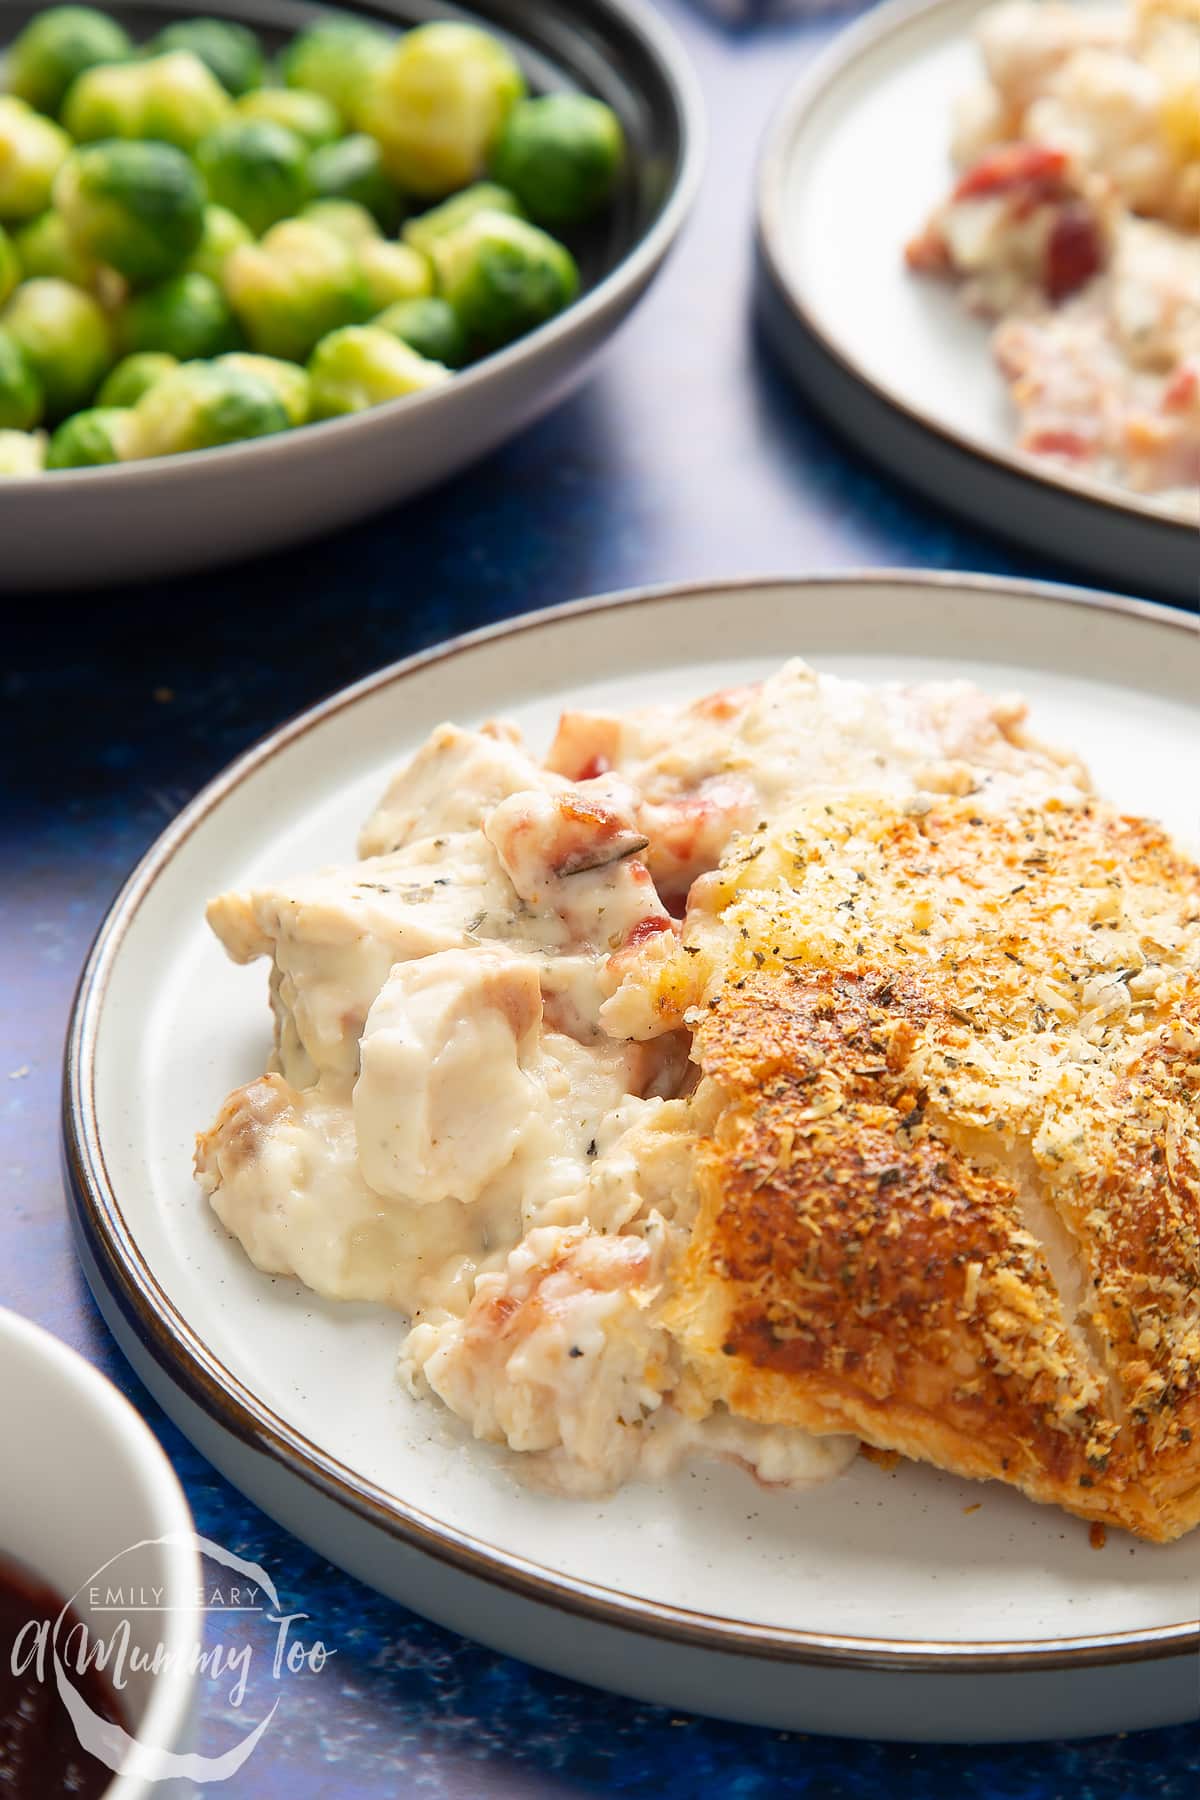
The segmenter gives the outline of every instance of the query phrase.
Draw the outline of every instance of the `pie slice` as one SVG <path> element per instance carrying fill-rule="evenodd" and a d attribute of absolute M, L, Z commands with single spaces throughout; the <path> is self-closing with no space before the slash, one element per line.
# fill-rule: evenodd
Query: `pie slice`
<path fill-rule="evenodd" d="M 921 814 L 866 800 L 800 810 L 737 846 L 695 902 L 683 936 L 703 990 L 693 1054 L 721 1108 L 698 1153 L 699 1215 L 666 1321 L 706 1397 L 751 1420 L 860 1435 L 866 1442 L 973 1477 L 1007 1480 L 1031 1497 L 1162 1542 L 1200 1522 L 1200 872 L 1154 827 L 1090 803 L 985 819 L 957 801 Z"/>

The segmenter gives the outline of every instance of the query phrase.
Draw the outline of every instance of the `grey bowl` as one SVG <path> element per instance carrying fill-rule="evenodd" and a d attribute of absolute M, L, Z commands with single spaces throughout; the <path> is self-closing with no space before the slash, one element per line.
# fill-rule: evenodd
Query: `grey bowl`
<path fill-rule="evenodd" d="M 81 586 L 191 571 L 313 538 L 430 487 L 492 449 L 550 407 L 583 378 L 591 358 L 637 302 L 670 250 L 694 198 L 702 160 L 703 118 L 699 95 L 683 51 L 642 0 L 482 0 L 468 10 L 419 0 L 377 0 L 352 10 L 396 27 L 444 16 L 472 17 L 505 35 L 536 90 L 578 86 L 603 97 L 621 116 L 630 146 L 628 173 L 613 208 L 573 246 L 580 260 L 584 291 L 571 308 L 509 347 L 483 359 L 440 389 L 278 436 L 170 458 L 0 482 L 0 588 L 8 590 Z M 148 0 L 107 7 L 141 39 L 173 17 L 215 13 L 251 24 L 272 47 L 330 9 L 292 0 L 229 0 L 223 5 Z M 39 8 L 0 0 L 0 43 L 8 43 Z"/>

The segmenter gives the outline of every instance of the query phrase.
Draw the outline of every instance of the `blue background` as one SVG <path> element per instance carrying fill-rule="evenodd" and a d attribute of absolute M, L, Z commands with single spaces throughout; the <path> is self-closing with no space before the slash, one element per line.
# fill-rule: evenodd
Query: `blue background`
<path fill-rule="evenodd" d="M 738 36 L 676 4 L 661 6 L 690 48 L 708 100 L 712 138 L 707 179 L 693 225 L 657 286 L 575 399 L 451 486 L 318 546 L 231 571 L 142 589 L 8 604 L 0 693 L 0 1302 L 42 1322 L 105 1370 L 148 1418 L 178 1470 L 202 1533 L 269 1567 L 287 1604 L 337 1653 L 322 1675 L 296 1682 L 247 1770 L 217 1791 L 233 1800 L 370 1800 L 387 1795 L 560 1797 L 599 1794 L 866 1797 L 1195 1797 L 1200 1728 L 1033 1748 L 940 1749 L 803 1738 L 663 1713 L 534 1672 L 425 1623 L 360 1586 L 299 1545 L 231 1490 L 163 1417 L 120 1359 L 93 1305 L 71 1251 L 58 1164 L 59 1057 L 73 986 L 91 937 L 128 868 L 194 791 L 259 734 L 346 681 L 452 632 L 584 594 L 662 580 L 872 565 L 914 565 L 1070 578 L 930 509 L 835 443 L 782 381 L 749 324 L 750 230 L 754 150 L 771 104 L 833 29 L 828 23 L 776 25 Z M 200 1746 L 213 1752 L 229 1743 L 231 1716 L 210 1692 L 200 1726 Z"/>

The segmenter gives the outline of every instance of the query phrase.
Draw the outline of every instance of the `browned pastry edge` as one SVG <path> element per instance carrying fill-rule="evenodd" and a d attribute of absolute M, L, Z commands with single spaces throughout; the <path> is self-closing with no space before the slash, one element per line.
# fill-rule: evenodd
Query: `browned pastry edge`
<path fill-rule="evenodd" d="M 1151 1195 L 1134 1180 L 1145 1143 L 1138 1137 L 1073 1204 L 1071 1228 L 1093 1273 L 1078 1320 L 1064 1307 L 1044 1246 L 1031 1230 L 1023 1172 L 980 1166 L 950 1143 L 904 1076 L 917 1040 L 941 1024 L 933 985 L 909 975 L 861 970 L 748 974 L 723 990 L 697 1035 L 695 1054 L 728 1101 L 697 1163 L 701 1211 L 668 1320 L 708 1394 L 745 1417 L 822 1431 L 854 1431 L 870 1443 L 971 1476 L 1002 1478 L 1032 1497 L 1164 1542 L 1200 1522 L 1200 1381 L 1194 1354 L 1196 1194 L 1162 1164 Z M 1150 1347 L 1137 1313 L 1167 1267 L 1192 1286 Z M 1170 1051 L 1156 1050 L 1128 1079 L 1142 1088 L 1139 1104 L 1175 1077 Z M 1131 1198 L 1136 1231 L 1106 1229 Z M 1089 1232 L 1087 1216 L 1100 1208 L 1103 1228 Z"/>

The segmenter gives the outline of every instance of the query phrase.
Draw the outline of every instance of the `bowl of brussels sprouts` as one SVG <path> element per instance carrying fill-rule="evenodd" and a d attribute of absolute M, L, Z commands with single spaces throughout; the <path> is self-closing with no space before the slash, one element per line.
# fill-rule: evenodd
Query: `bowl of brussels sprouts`
<path fill-rule="evenodd" d="M 0 581 L 7 589 L 85 585 L 202 568 L 314 536 L 422 491 L 491 449 L 562 397 L 646 289 L 676 237 L 697 187 L 702 129 L 697 95 L 681 51 L 640 0 L 476 0 L 471 13 L 430 0 L 380 0 L 349 14 L 290 0 L 241 0 L 201 18 L 166 0 L 107 7 L 0 3 L 0 534 L 5 546 Z"/>

